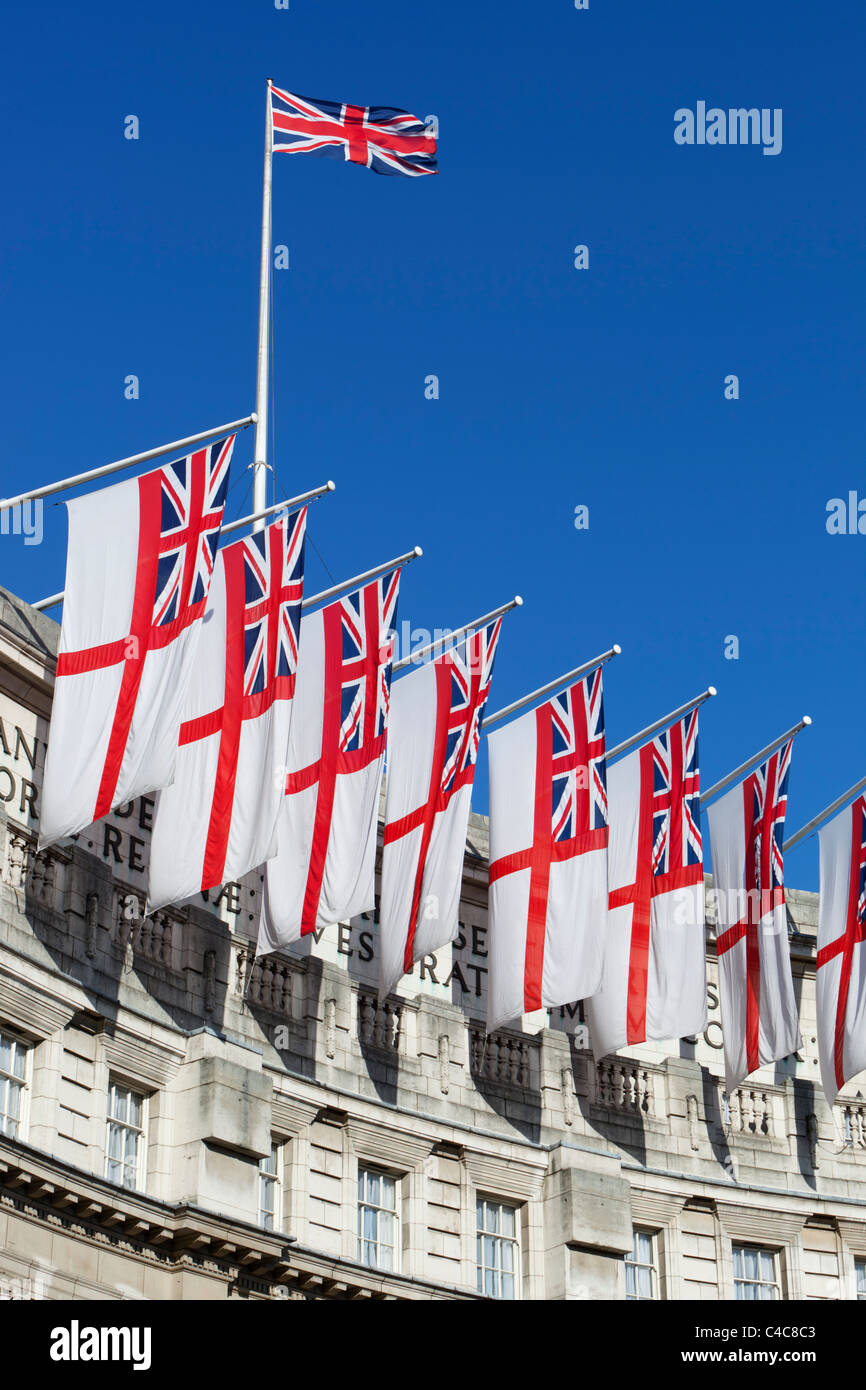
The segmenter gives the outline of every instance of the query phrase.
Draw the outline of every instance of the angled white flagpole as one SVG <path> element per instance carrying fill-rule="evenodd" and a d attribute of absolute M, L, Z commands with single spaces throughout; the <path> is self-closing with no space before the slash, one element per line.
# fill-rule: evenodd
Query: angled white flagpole
<path fill-rule="evenodd" d="M 268 391 L 269 307 L 271 264 L 272 217 L 272 135 L 271 80 L 267 79 L 267 85 L 261 240 L 259 316 L 256 391 L 256 429 L 253 468 L 253 511 L 261 514 L 267 505 Z M 264 523 L 259 522 L 254 529 L 259 530 Z"/>
<path fill-rule="evenodd" d="M 221 537 L 254 522 L 278 512 L 295 508 L 329 494 L 335 490 L 335 484 L 330 480 L 325 484 L 296 497 L 273 504 L 262 511 L 249 514 L 222 527 L 220 533 Z M 64 590 L 29 605 L 37 611 L 42 611 L 61 603 L 64 598 Z"/>
<path fill-rule="evenodd" d="M 338 584 L 317 594 L 304 599 L 301 606 L 303 612 L 316 604 L 335 598 L 341 594 L 370 581 L 393 569 L 407 564 L 423 555 L 421 546 L 415 546 L 412 550 Z"/>
<path fill-rule="evenodd" d="M 220 537 L 242 528 L 252 522 L 256 522 L 280 512 L 292 509 L 298 509 L 302 506 L 329 494 L 335 490 L 335 482 L 330 481 L 296 497 L 272 504 L 259 512 L 253 512 L 248 515 L 221 527 Z M 262 529 L 256 525 L 253 530 Z"/>
<path fill-rule="evenodd" d="M 837 812 L 850 805 L 866 786 L 866 778 L 863 778 L 830 804 L 824 810 L 791 836 L 783 845 L 783 852 L 787 852 L 833 816 Z"/>
<path fill-rule="evenodd" d="M 614 657 L 621 653 L 621 648 L 617 643 L 612 648 L 586 663 L 562 675 L 507 706 L 495 712 L 482 721 L 481 729 L 486 734 L 492 725 L 527 707 L 537 700 L 575 681 L 584 675 L 605 664 Z"/>
<path fill-rule="evenodd" d="M 702 694 L 687 702 L 642 730 L 635 735 L 614 747 L 606 754 L 606 760 L 609 765 L 613 758 L 619 757 L 637 745 L 647 740 L 658 731 L 671 725 L 695 708 L 716 695 L 717 691 L 715 687 L 710 686 Z"/>
<path fill-rule="evenodd" d="M 800 721 L 776 739 L 747 760 L 701 795 L 701 806 L 703 810 L 708 801 L 716 797 L 729 786 L 742 778 L 756 765 L 772 754 L 791 738 L 804 728 L 812 724 L 811 716 L 804 715 Z"/>
<path fill-rule="evenodd" d="M 179 452 L 200 443 L 236 432 L 256 422 L 256 413 L 246 417 L 152 449 L 116 461 L 35 489 L 30 489 L 10 499 L 0 499 L 0 511 L 13 507 L 24 501 L 44 497 L 59 491 L 68 490 L 87 482 L 173 452 Z"/>
<path fill-rule="evenodd" d="M 422 659 L 438 647 L 464 634 L 473 632 L 488 624 L 516 607 L 522 606 L 523 598 L 517 594 L 513 599 L 479 618 L 456 629 L 443 634 L 427 645 L 417 649 L 393 665 L 392 671 L 396 673 L 411 665 L 419 663 Z"/>

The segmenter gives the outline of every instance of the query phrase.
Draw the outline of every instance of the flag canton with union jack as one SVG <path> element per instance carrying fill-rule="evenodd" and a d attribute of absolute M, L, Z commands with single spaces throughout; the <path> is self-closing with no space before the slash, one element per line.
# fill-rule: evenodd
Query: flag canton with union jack
<path fill-rule="evenodd" d="M 501 628 L 501 619 L 475 633 L 464 642 L 447 652 L 439 660 L 449 666 L 451 674 L 450 715 L 440 790 L 446 797 L 464 785 L 476 763 L 480 739 L 480 721 L 489 693 L 493 666 Z"/>
<path fill-rule="evenodd" d="M 390 699 L 391 662 L 393 658 L 395 622 L 400 573 L 398 569 L 339 600 L 342 640 L 340 749 L 345 752 L 362 750 L 383 734 L 387 727 Z"/>
<path fill-rule="evenodd" d="M 602 673 L 600 667 L 589 677 L 549 701 L 552 729 L 552 834 L 555 841 L 572 839 L 588 831 L 604 829 L 608 825 Z"/>
<path fill-rule="evenodd" d="M 399 108 L 362 106 L 304 97 L 271 87 L 273 152 L 315 154 L 363 165 L 379 174 L 417 176 L 437 173 L 437 142 L 433 131 L 416 116 Z"/>
<path fill-rule="evenodd" d="M 700 830 L 700 804 L 698 738 L 698 710 L 690 714 L 655 738 L 652 744 L 653 766 L 653 833 L 652 872 L 657 877 L 687 866 L 702 864 L 702 842 Z"/>
<path fill-rule="evenodd" d="M 854 865 L 857 875 L 857 921 L 861 924 L 866 924 L 866 797 L 860 797 L 854 806 L 853 810 L 855 830 L 859 825 L 859 861 Z"/>
<path fill-rule="evenodd" d="M 162 626 L 182 617 L 189 608 L 207 599 L 223 515 L 234 435 L 157 470 L 160 482 L 160 533 L 153 620 L 154 626 Z"/>
<path fill-rule="evenodd" d="M 299 630 L 303 589 L 306 510 L 291 518 L 284 518 L 243 541 L 244 597 L 244 695 L 263 693 L 279 677 L 293 678 L 297 668 Z"/>
<path fill-rule="evenodd" d="M 752 831 L 754 886 L 761 893 L 781 889 L 784 883 L 782 847 L 787 806 L 787 793 L 793 742 L 791 738 L 783 748 L 755 771 L 750 779 L 752 786 Z"/>

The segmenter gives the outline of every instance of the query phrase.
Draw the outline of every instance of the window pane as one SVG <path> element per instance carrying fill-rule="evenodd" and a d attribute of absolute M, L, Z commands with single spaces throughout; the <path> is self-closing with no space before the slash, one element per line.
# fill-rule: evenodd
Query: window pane
<path fill-rule="evenodd" d="M 758 1279 L 758 1252 L 753 1249 L 746 1249 L 744 1252 L 744 1265 L 746 1277 L 750 1279 Z"/>
<path fill-rule="evenodd" d="M 484 1203 L 481 1199 L 476 1201 L 477 1227 L 480 1230 L 484 1229 Z"/>
<path fill-rule="evenodd" d="M 501 1296 L 504 1299 L 514 1299 L 515 1295 L 514 1290 L 514 1278 L 512 1273 L 503 1273 L 501 1283 L 502 1287 Z"/>
<path fill-rule="evenodd" d="M 514 1208 L 506 1206 L 502 1207 L 502 1230 L 504 1235 L 510 1237 L 514 1237 L 515 1233 L 515 1224 L 516 1212 Z"/>
<path fill-rule="evenodd" d="M 503 1241 L 501 1244 L 501 1263 L 503 1271 L 510 1273 L 514 1273 L 514 1245 L 509 1241 Z"/>
<path fill-rule="evenodd" d="M 129 1122 L 137 1127 L 141 1128 L 142 1097 L 133 1092 L 129 1092 L 129 1107 L 128 1116 Z"/>
<path fill-rule="evenodd" d="M 392 1210 L 395 1208 L 395 1181 L 393 1177 L 383 1175 L 381 1180 L 382 1184 L 382 1192 L 381 1205 Z"/>
<path fill-rule="evenodd" d="M 500 1228 L 500 1206 L 488 1202 L 487 1207 L 487 1224 L 486 1229 L 492 1233 L 498 1233 Z"/>
<path fill-rule="evenodd" d="M 770 1282 L 774 1282 L 775 1278 L 775 1259 L 771 1252 L 761 1251 L 760 1255 L 762 1278 Z"/>

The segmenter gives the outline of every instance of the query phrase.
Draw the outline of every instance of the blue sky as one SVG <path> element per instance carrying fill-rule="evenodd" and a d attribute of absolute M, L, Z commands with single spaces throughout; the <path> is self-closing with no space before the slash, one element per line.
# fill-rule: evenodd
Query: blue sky
<path fill-rule="evenodd" d="M 795 829 L 865 771 L 863 604 L 866 536 L 828 536 L 826 501 L 866 490 L 863 461 L 864 179 L 861 90 L 866 14 L 852 2 L 825 9 L 797 0 L 691 6 L 596 0 L 582 13 L 568 0 L 409 6 L 386 0 L 293 0 L 287 12 L 264 0 L 149 0 L 148 5 L 16 6 L 3 20 L 8 59 L 0 101 L 4 193 L 0 224 L 5 445 L 0 486 L 6 495 L 247 413 L 253 408 L 265 78 L 310 96 L 404 107 L 440 119 L 440 178 L 386 179 L 327 160 L 275 159 L 274 240 L 290 247 L 291 269 L 275 275 L 275 464 L 284 495 L 334 477 L 339 491 L 312 512 L 308 582 L 318 588 L 420 542 L 426 557 L 406 572 L 400 616 L 423 628 L 457 625 L 521 591 L 527 606 L 506 620 L 491 700 L 496 707 L 618 641 L 624 649 L 605 679 L 609 741 L 618 741 L 713 682 L 721 691 L 702 717 L 702 780 L 708 785 L 807 711 L 816 721 L 798 740 L 791 774 L 789 828 Z M 754 147 L 678 147 L 673 138 L 675 109 L 707 105 L 783 108 L 783 152 L 770 158 Z M 1 583 L 31 599 L 62 588 L 66 526 L 62 507 L 47 506 L 42 546 L 3 537 Z M 791 853 L 788 883 L 817 887 L 816 840 Z M 238 443 L 231 515 L 247 511 L 250 431 Z M 574 245 L 589 246 L 589 270 L 573 269 Z M 140 140 L 122 138 L 126 115 L 140 117 Z M 124 377 L 140 377 L 140 400 L 124 400 Z M 724 400 L 727 374 L 739 376 L 740 400 Z M 576 505 L 590 507 L 589 530 L 574 530 Z M 440 399 L 424 399 L 427 375 L 439 376 Z M 481 767 L 475 806 L 486 807 L 486 769 Z M 723 657 L 728 635 L 739 637 L 739 660 Z"/>

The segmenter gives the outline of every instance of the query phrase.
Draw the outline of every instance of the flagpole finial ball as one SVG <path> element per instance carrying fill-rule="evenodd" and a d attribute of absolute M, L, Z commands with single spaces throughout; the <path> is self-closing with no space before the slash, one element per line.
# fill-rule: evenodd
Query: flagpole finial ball
<path fill-rule="evenodd" d="M 712 697 L 716 696 L 718 692 L 716 687 L 710 685 L 707 691 L 708 696 Z"/>
<path fill-rule="evenodd" d="M 419 558 L 423 556 L 423 549 L 419 546 L 415 546 L 413 552 L 415 556 Z"/>
<path fill-rule="evenodd" d="M 253 412 L 249 417 L 249 422 L 253 424 L 258 423 L 258 417 L 256 412 Z"/>
<path fill-rule="evenodd" d="M 328 480 L 327 485 L 327 492 L 332 492 L 336 489 L 336 484 L 332 480 Z"/>
<path fill-rule="evenodd" d="M 810 726 L 812 722 L 811 716 L 804 715 L 802 721 L 805 726 Z"/>
<path fill-rule="evenodd" d="M 613 655 L 617 655 L 621 654 L 622 649 L 619 644 L 614 644 L 612 648 Z"/>
<path fill-rule="evenodd" d="M 523 605 L 524 600 L 520 594 L 514 596 L 514 605 L 518 607 Z"/>

